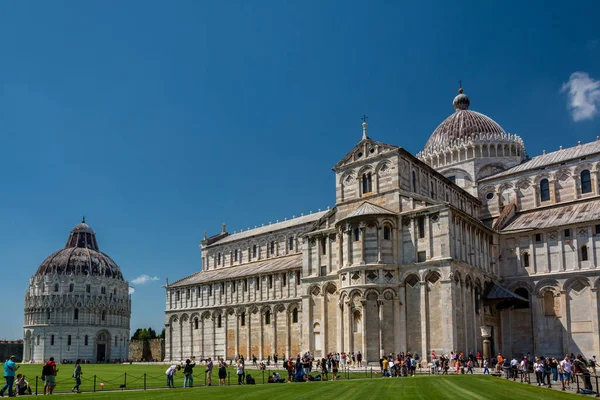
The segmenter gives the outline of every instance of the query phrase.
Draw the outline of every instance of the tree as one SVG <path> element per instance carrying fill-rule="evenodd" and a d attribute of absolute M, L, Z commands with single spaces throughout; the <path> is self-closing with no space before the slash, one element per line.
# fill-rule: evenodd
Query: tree
<path fill-rule="evenodd" d="M 140 329 L 139 327 L 134 333 L 131 339 L 132 340 L 139 340 L 140 338 L 139 336 L 142 331 L 141 327 Z"/>

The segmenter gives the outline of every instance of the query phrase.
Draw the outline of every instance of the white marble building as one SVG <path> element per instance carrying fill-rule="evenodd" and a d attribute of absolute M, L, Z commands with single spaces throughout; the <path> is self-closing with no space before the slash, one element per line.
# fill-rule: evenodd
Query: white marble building
<path fill-rule="evenodd" d="M 57 361 L 82 359 L 95 363 L 127 358 L 129 345 L 131 302 L 128 291 L 129 287 L 116 263 L 109 256 L 100 252 L 94 231 L 83 221 L 71 231 L 65 247 L 49 256 L 40 266 L 35 275 L 31 277 L 25 298 L 24 345 L 24 362 L 42 363 L 52 357 Z"/>
<path fill-rule="evenodd" d="M 235 354 L 264 358 L 273 354 L 291 356 L 308 349 L 318 356 L 335 351 L 361 351 L 367 360 L 376 361 L 384 353 L 408 351 L 426 355 L 454 350 L 521 355 L 526 352 L 557 356 L 567 353 L 600 354 L 598 304 L 597 238 L 600 233 L 600 202 L 598 182 L 600 140 L 528 159 L 522 138 L 508 133 L 491 118 L 468 109 L 471 101 L 461 90 L 452 103 L 456 111 L 440 124 L 416 157 L 400 147 L 372 140 L 367 134 L 367 123 L 363 123 L 363 138 L 333 169 L 336 175 L 336 205 L 332 209 L 233 234 L 223 231 L 202 241 L 202 270 L 172 283 L 166 287 L 166 359 L 179 360 L 192 356 L 233 358 Z"/>

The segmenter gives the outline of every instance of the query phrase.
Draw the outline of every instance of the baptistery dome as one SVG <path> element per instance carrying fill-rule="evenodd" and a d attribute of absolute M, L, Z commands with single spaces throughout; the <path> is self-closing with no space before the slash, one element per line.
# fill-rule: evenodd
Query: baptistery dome
<path fill-rule="evenodd" d="M 119 268 L 115 262 L 106 254 L 100 252 L 94 232 L 89 225 L 85 224 L 85 218 L 81 223 L 75 226 L 71 232 L 64 248 L 50 255 L 40 266 L 36 275 L 56 274 L 67 275 L 86 275 L 110 277 L 123 280 L 123 277 Z"/>
<path fill-rule="evenodd" d="M 79 358 L 91 362 L 108 362 L 127 359 L 130 327 L 131 301 L 128 282 L 124 280 L 119 267 L 110 257 L 100 251 L 94 230 L 83 221 L 72 229 L 64 248 L 54 253 L 44 260 L 30 280 L 25 296 L 24 335 L 24 362 L 45 362 L 50 356 L 62 362 L 72 362 Z"/>

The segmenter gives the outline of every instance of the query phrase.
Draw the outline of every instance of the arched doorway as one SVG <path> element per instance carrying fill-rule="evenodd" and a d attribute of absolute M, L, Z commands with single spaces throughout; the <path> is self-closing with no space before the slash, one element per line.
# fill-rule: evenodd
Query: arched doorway
<path fill-rule="evenodd" d="M 111 345 L 110 334 L 106 331 L 100 331 L 96 334 L 95 341 L 95 346 L 96 362 L 101 363 L 106 362 L 110 360 L 110 355 Z"/>

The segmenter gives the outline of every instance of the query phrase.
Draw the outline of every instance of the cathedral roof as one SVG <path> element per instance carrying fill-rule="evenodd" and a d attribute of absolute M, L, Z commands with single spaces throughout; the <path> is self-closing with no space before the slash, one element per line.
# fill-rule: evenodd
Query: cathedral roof
<path fill-rule="evenodd" d="M 457 146 L 461 146 L 470 143 L 475 143 L 492 141 L 511 142 L 516 142 L 522 145 L 522 141 L 519 136 L 507 134 L 501 126 L 488 116 L 475 111 L 469 110 L 470 101 L 467 95 L 462 93 L 462 87 L 453 102 L 455 112 L 443 121 L 434 131 L 427 142 L 423 151 L 417 156 L 425 156 L 433 154 L 446 152 Z"/>
<path fill-rule="evenodd" d="M 329 211 L 325 210 L 298 217 L 268 225 L 228 235 L 210 244 L 210 246 L 216 245 L 220 245 L 256 236 L 261 235 L 280 230 L 290 228 L 308 223 L 317 221 Z"/>
<path fill-rule="evenodd" d="M 595 221 L 600 220 L 600 200 L 595 199 L 587 201 L 578 201 L 574 203 L 561 205 L 554 205 L 550 207 L 541 209 L 536 209 L 532 211 L 519 214 L 502 230 L 504 232 L 509 231 L 538 229 L 549 228 L 590 221 Z"/>
<path fill-rule="evenodd" d="M 342 219 L 346 219 L 356 217 L 371 215 L 385 215 L 396 214 L 391 211 L 378 206 L 366 201 L 358 207 L 345 217 Z"/>
<path fill-rule="evenodd" d="M 180 287 L 201 284 L 209 282 L 237 279 L 242 279 L 245 277 L 294 269 L 298 269 L 302 267 L 302 254 L 294 254 L 292 255 L 259 261 L 237 266 L 228 267 L 205 271 L 201 271 L 173 283 L 168 287 Z"/>
<path fill-rule="evenodd" d="M 96 239 L 95 234 L 91 227 L 85 223 L 85 218 L 81 223 L 75 226 L 71 232 L 64 248 L 54 253 L 44 260 L 38 269 L 35 275 L 47 275 L 51 274 L 72 275 L 85 275 L 111 277 L 123 280 L 120 269 L 114 261 L 107 255 L 100 251 Z"/>
<path fill-rule="evenodd" d="M 563 149 L 534 157 L 514 167 L 507 170 L 483 179 L 482 181 L 492 180 L 497 178 L 543 167 L 579 158 L 593 154 L 600 153 L 600 139 L 593 142 L 582 144 L 569 148 Z"/>

